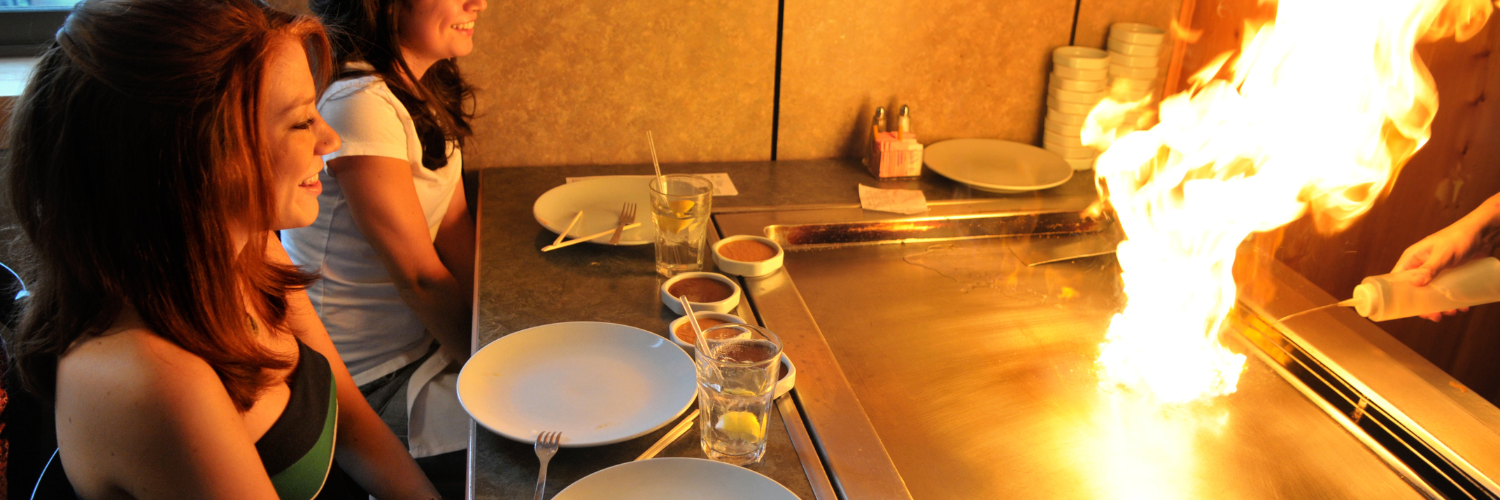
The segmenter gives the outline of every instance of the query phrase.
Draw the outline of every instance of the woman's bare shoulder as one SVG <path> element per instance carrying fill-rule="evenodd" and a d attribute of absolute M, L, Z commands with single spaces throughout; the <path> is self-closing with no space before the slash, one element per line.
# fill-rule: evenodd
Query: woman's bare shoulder
<path fill-rule="evenodd" d="M 133 425 L 137 419 L 170 421 L 217 413 L 213 407 L 226 405 L 231 415 L 237 413 L 215 371 L 205 360 L 145 328 L 127 328 L 76 341 L 58 362 L 56 398 L 59 426 L 69 425 L 64 416 L 85 421 L 85 427 L 102 424 L 108 426 Z"/>
<path fill-rule="evenodd" d="M 113 497 L 109 492 L 122 491 L 138 497 L 143 491 L 174 491 L 191 497 L 221 486 L 205 480 L 240 482 L 232 477 L 259 468 L 253 445 L 240 423 L 241 417 L 214 370 L 203 359 L 144 328 L 126 328 L 76 342 L 59 361 L 56 397 L 58 439 L 70 480 L 79 491 Z M 253 483 L 236 485 L 256 489 L 259 478 L 247 478 Z M 147 456 L 154 458 L 146 462 L 138 459 Z"/>
<path fill-rule="evenodd" d="M 153 386 L 162 379 L 189 379 L 196 375 L 207 375 L 216 381 L 217 377 L 209 364 L 201 358 L 144 327 L 133 326 L 113 330 L 101 335 L 79 339 L 67 350 L 59 361 L 59 386 L 66 380 L 86 386 L 92 383 L 103 383 L 113 385 L 144 383 Z M 87 378 L 74 380 L 69 376 L 77 374 Z"/>

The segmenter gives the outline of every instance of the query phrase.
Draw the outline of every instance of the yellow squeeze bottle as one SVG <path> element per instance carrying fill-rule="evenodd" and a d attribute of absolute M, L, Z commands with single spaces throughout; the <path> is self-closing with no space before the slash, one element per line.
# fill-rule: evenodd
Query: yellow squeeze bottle
<path fill-rule="evenodd" d="M 1354 289 L 1353 298 L 1337 303 L 1341 306 L 1353 307 L 1357 313 L 1374 321 L 1383 321 L 1427 314 L 1500 301 L 1500 261 L 1493 257 L 1486 257 L 1440 272 L 1427 286 L 1419 287 L 1411 284 L 1412 275 L 1420 270 L 1411 270 L 1366 278 Z"/>

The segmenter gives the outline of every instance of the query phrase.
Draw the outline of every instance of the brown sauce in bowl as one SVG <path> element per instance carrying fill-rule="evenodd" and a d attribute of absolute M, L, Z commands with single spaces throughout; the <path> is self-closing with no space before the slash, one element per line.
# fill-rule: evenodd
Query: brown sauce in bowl
<path fill-rule="evenodd" d="M 689 344 L 695 344 L 697 336 L 690 321 L 683 321 L 676 330 L 676 334 L 679 340 Z M 706 330 L 710 327 L 727 323 L 726 321 L 710 318 L 698 318 L 697 322 L 702 329 Z"/>
<path fill-rule="evenodd" d="M 672 284 L 668 289 L 668 293 L 674 297 L 686 297 L 690 302 L 709 303 L 722 301 L 731 297 L 734 290 L 727 284 L 715 279 L 693 277 L 683 279 Z"/>
<path fill-rule="evenodd" d="M 746 239 L 728 242 L 718 247 L 718 253 L 724 257 L 733 260 L 743 262 L 757 262 L 769 259 L 776 255 L 776 249 L 759 241 Z"/>

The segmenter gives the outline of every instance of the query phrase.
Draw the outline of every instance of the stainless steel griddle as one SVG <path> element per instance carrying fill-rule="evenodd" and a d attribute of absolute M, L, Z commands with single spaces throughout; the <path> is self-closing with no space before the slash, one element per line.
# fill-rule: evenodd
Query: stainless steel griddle
<path fill-rule="evenodd" d="M 975 200 L 941 203 L 921 217 L 901 217 L 849 208 L 745 209 L 714 215 L 720 235 L 764 234 L 788 246 L 785 268 L 772 276 L 745 279 L 747 294 L 762 323 L 781 335 L 799 371 L 796 399 L 835 483 L 847 498 L 977 499 L 982 498 L 1361 498 L 1484 498 L 1497 494 L 1489 475 L 1500 470 L 1500 412 L 1368 322 L 1347 311 L 1328 310 L 1281 325 L 1270 319 L 1334 300 L 1282 266 L 1254 254 L 1258 294 L 1244 295 L 1223 337 L 1228 348 L 1249 358 L 1236 393 L 1206 402 L 1164 407 L 1098 383 L 1093 364 L 1109 320 L 1123 304 L 1118 265 L 1111 254 L 1031 266 L 1021 257 L 1041 247 L 1089 246 L 1087 239 L 1109 237 L 1109 217 L 1087 215 L 1087 196 L 1036 201 Z"/>

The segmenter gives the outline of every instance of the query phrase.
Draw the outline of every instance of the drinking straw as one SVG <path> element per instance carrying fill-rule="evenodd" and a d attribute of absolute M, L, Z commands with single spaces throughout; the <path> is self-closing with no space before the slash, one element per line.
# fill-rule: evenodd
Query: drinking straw
<path fill-rule="evenodd" d="M 654 140 L 652 131 L 648 131 L 648 143 L 655 171 L 656 177 L 661 185 L 662 190 L 665 191 L 666 186 L 665 186 L 658 160 L 657 154 L 654 145 Z"/>

